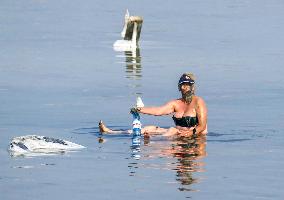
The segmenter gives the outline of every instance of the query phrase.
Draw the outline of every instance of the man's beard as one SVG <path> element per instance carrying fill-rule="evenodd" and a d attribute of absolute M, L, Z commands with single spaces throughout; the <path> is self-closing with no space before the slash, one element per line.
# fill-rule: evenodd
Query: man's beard
<path fill-rule="evenodd" d="M 182 93 L 182 99 L 188 104 L 190 104 L 192 100 L 194 92 L 193 94 L 193 91 L 189 91 L 185 93 Z"/>

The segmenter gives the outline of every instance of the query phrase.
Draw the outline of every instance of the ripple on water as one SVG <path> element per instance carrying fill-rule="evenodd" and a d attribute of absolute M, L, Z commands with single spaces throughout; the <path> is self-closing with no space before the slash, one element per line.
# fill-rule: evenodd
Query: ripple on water
<path fill-rule="evenodd" d="M 26 165 L 22 166 L 13 166 L 10 168 L 21 169 L 31 169 L 36 168 L 34 166 L 30 165 Z"/>
<path fill-rule="evenodd" d="M 232 133 L 222 133 L 214 132 L 210 132 L 206 135 L 208 136 L 207 141 L 210 142 L 230 143 L 238 142 L 242 142 L 251 140 L 253 139 L 249 138 L 251 136 L 246 134 Z M 219 139 L 216 139 L 217 138 Z"/>
<path fill-rule="evenodd" d="M 17 169 L 33 169 L 37 167 L 34 165 L 15 165 L 17 166 L 13 166 L 10 168 Z M 53 163 L 41 163 L 40 166 L 54 166 L 57 164 Z"/>

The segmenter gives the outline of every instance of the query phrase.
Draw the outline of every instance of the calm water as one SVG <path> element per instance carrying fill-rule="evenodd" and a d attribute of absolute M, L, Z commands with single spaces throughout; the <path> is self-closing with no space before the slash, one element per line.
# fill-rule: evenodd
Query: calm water
<path fill-rule="evenodd" d="M 67 199 L 213 199 L 283 199 L 284 155 L 283 113 L 284 87 L 284 1 L 278 0 L 185 1 L 155 1 L 156 6 L 150 1 L 133 2 L 45 0 L 3 0 L 0 4 L 0 187 L 0 200 Z M 192 141 L 173 141 L 157 136 L 144 141 L 138 150 L 131 147 L 131 136 L 121 135 L 99 137 L 97 123 L 101 118 L 110 126 L 117 129 L 127 129 L 132 124 L 129 109 L 134 103 L 137 95 L 141 95 L 146 105 L 159 105 L 179 96 L 177 89 L 177 81 L 180 74 L 187 71 L 195 73 L 197 77 L 197 93 L 206 100 L 209 112 L 209 133 L 207 137 Z M 36 134 L 71 140 L 88 148 L 82 151 L 53 156 L 11 158 L 7 150 L 11 137 Z M 126 7 L 131 14 L 144 16 L 140 47 L 137 52 L 115 52 L 111 46 L 120 36 Z M 142 124 L 156 124 L 166 127 L 174 125 L 169 116 L 162 117 L 142 116 Z"/>

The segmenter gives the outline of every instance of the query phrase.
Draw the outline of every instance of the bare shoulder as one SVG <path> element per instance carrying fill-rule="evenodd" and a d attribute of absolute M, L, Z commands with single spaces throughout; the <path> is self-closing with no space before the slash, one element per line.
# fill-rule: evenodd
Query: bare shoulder
<path fill-rule="evenodd" d="M 199 108 L 201 105 L 202 107 L 206 107 L 206 104 L 203 98 L 198 96 L 195 96 L 196 100 L 196 104 Z"/>
<path fill-rule="evenodd" d="M 175 104 L 179 102 L 181 100 L 179 99 L 174 99 L 169 101 L 165 104 Z"/>
<path fill-rule="evenodd" d="M 178 103 L 177 102 L 174 98 L 174 100 L 171 100 L 162 105 L 161 107 L 176 107 L 174 106 Z"/>
<path fill-rule="evenodd" d="M 174 99 L 169 102 L 173 105 L 179 105 L 183 102 L 181 98 L 177 99 Z"/>
<path fill-rule="evenodd" d="M 174 108 L 175 108 L 179 105 L 181 100 L 179 99 L 174 99 L 169 101 L 165 104 L 168 105 L 169 105 L 173 107 Z"/>

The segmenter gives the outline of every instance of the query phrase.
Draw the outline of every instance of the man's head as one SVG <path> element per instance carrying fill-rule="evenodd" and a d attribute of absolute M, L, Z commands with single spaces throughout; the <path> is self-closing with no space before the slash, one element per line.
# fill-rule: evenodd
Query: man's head
<path fill-rule="evenodd" d="M 191 73 L 185 73 L 180 77 L 179 81 L 178 86 L 180 92 L 181 90 L 182 98 L 186 103 L 190 104 L 192 100 L 192 98 L 194 94 L 194 90 L 195 78 L 193 74 Z"/>
<path fill-rule="evenodd" d="M 181 84 L 186 83 L 193 85 L 195 82 L 195 78 L 193 74 L 191 73 L 185 73 L 180 77 L 178 85 L 180 86 Z"/>

